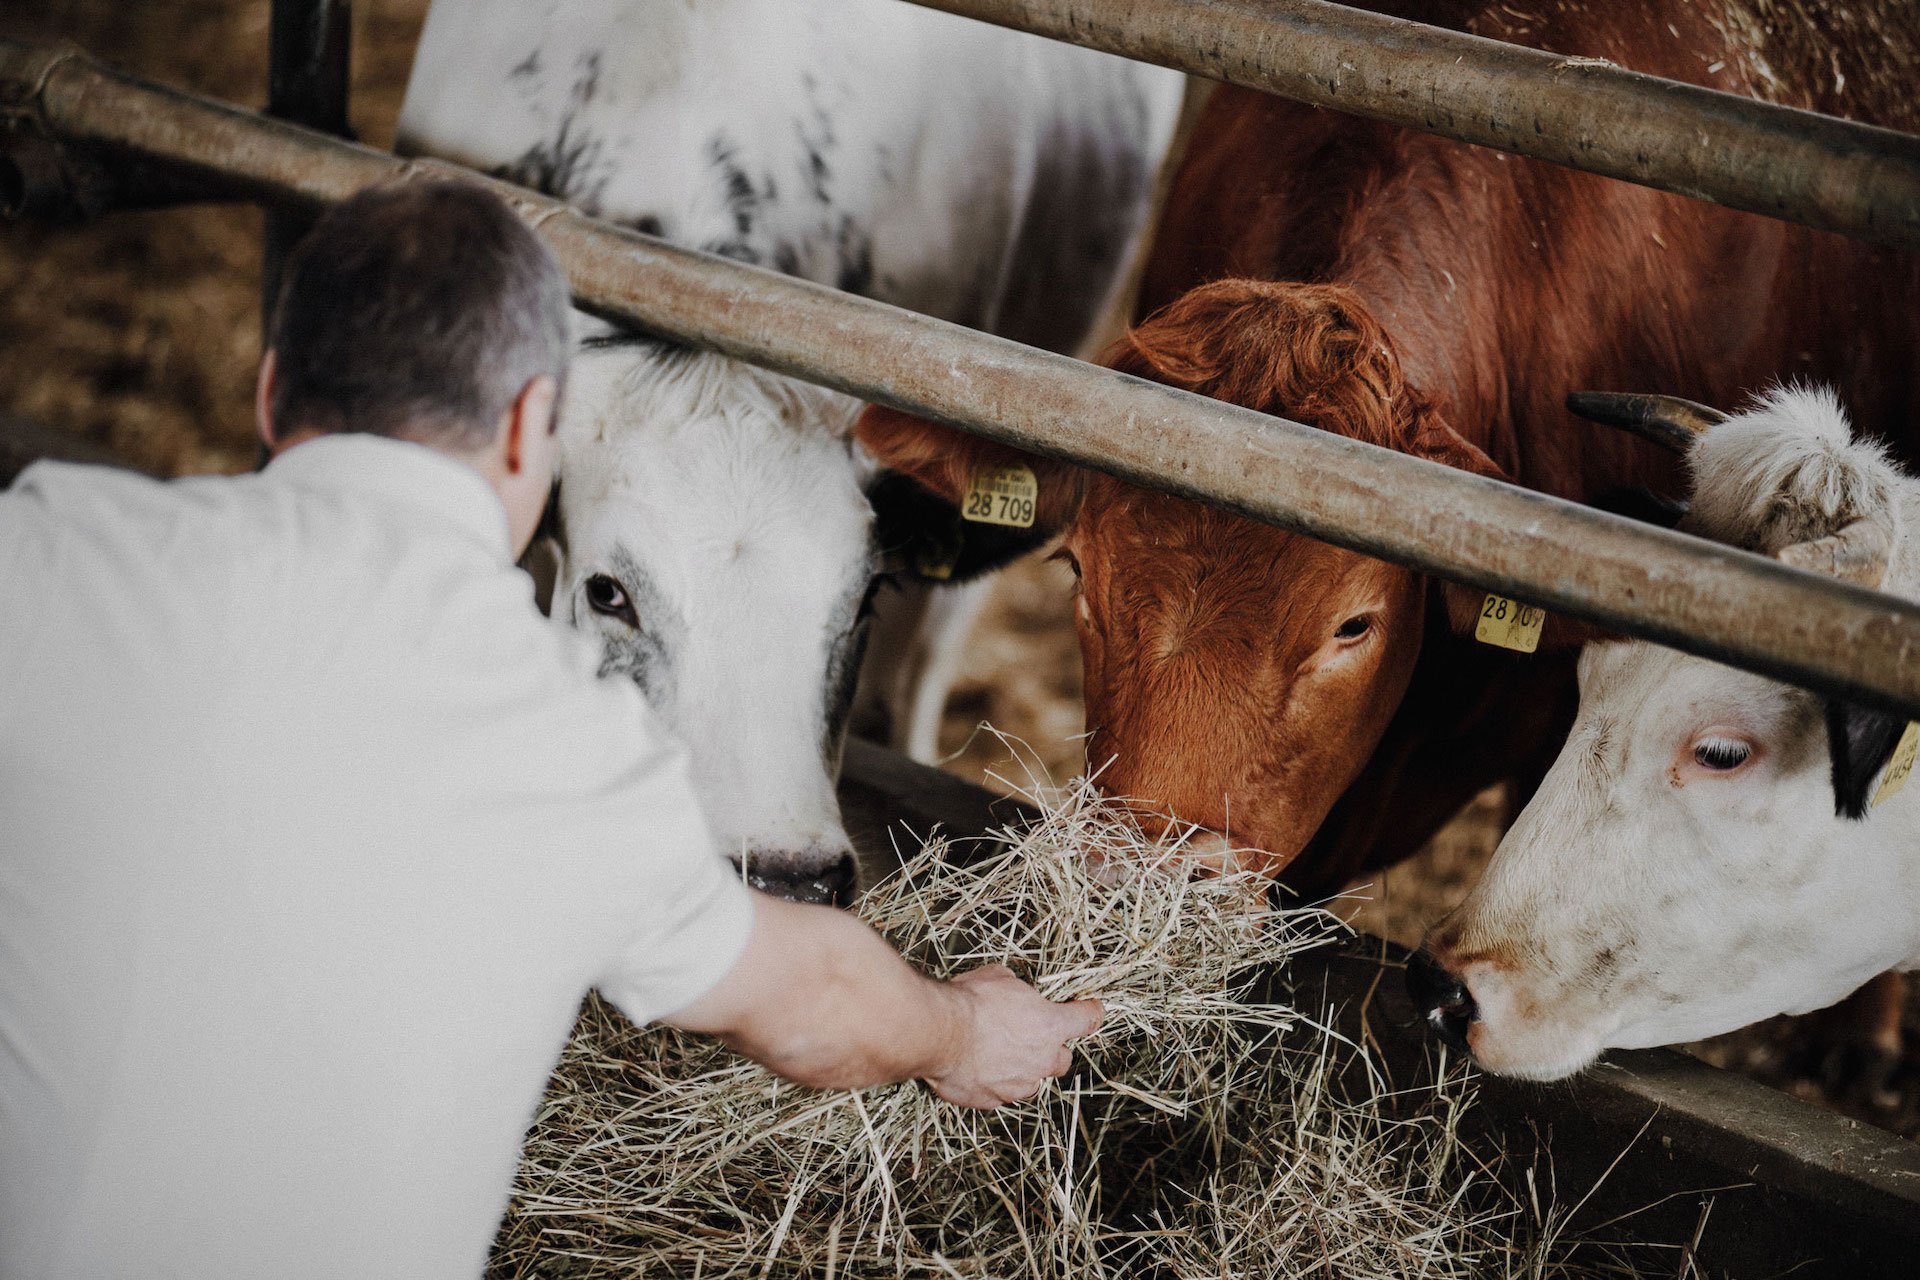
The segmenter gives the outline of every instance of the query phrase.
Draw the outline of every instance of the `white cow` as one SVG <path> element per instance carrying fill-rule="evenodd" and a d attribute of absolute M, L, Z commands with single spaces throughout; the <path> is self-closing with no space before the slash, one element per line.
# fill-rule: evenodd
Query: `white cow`
<path fill-rule="evenodd" d="M 1557 1079 L 1586 1067 L 1605 1049 L 1653 1046 L 1718 1034 L 1776 1014 L 1822 1009 L 1886 970 L 1920 968 L 1920 784 L 1892 793 L 1890 760 L 1907 722 L 1650 643 L 1630 641 L 1591 644 L 1580 657 L 1580 712 L 1566 745 L 1467 900 L 1432 932 L 1409 977 L 1436 1030 L 1467 1042 L 1478 1062 L 1498 1074 Z M 1897 469 L 1876 445 L 1853 440 L 1838 401 L 1821 389 L 1776 390 L 1749 411 L 1707 428 L 1688 451 L 1695 496 L 1685 527 L 1703 535 L 1908 598 L 1920 597 L 1920 482 Z"/>
<path fill-rule="evenodd" d="M 441 0 L 430 10 L 402 114 L 401 146 L 530 184 L 635 229 L 1067 353 L 1084 345 L 1142 239 L 1155 176 L 1183 94 L 1179 75 L 888 0 Z M 924 535 L 951 543 L 959 519 L 893 479 L 882 485 L 849 441 L 856 402 L 754 368 L 590 323 L 566 396 L 555 613 L 601 635 L 607 671 L 629 674 L 688 742 L 708 814 L 730 853 L 760 883 L 795 897 L 837 898 L 851 887 L 853 866 L 832 786 L 882 558 Z M 956 582 L 1032 546 L 1034 540 L 970 525 Z M 893 672 L 880 681 L 911 700 L 913 680 Z"/>

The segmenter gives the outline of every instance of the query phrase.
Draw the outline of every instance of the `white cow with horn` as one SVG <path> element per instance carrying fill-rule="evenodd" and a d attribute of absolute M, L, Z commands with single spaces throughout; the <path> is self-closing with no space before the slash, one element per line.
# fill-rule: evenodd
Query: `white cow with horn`
<path fill-rule="evenodd" d="M 1579 1072 L 1606 1049 L 1654 1046 L 1722 1033 L 1773 1015 L 1822 1009 L 1885 971 L 1920 968 L 1920 784 L 1902 789 L 1915 741 L 1905 718 L 1853 705 L 1645 641 L 1592 643 L 1580 657 L 1580 706 L 1575 726 L 1561 753 L 1465 903 L 1432 931 L 1408 978 L 1432 1025 L 1495 1073 L 1544 1080 Z M 1704 427 L 1687 452 L 1694 490 L 1686 530 L 1909 599 L 1920 598 L 1920 481 L 1896 468 L 1877 445 L 1854 439 L 1838 401 L 1824 389 L 1778 389 L 1733 418 L 1647 397 L 1620 398 L 1630 415 Z"/>
<path fill-rule="evenodd" d="M 1184 91 L 1178 74 L 889 0 L 437 0 L 426 23 L 401 119 L 401 146 L 533 186 L 637 230 L 1063 352 L 1078 352 L 1107 310 L 1144 235 L 1155 179 Z M 849 439 L 857 402 L 738 363 L 590 322 L 566 397 L 557 535 L 562 559 L 552 610 L 600 638 L 606 672 L 632 677 L 689 746 L 699 791 L 726 850 L 761 886 L 803 899 L 842 899 L 853 886 L 852 852 L 833 793 L 843 734 L 881 569 L 960 583 L 1037 544 L 1030 531 L 963 523 L 955 509 L 896 477 L 878 480 Z M 949 672 L 900 646 L 886 675 L 900 738 L 927 747 Z M 950 631 L 963 627 L 971 611 L 947 598 Z"/>

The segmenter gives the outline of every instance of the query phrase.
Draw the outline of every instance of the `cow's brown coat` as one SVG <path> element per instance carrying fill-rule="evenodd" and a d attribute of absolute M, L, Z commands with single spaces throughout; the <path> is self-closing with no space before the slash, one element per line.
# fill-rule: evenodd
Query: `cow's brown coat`
<path fill-rule="evenodd" d="M 1859 420 L 1899 439 L 1913 418 L 1920 275 L 1914 259 L 1777 222 L 1229 87 L 1213 95 L 1174 186 L 1141 294 L 1144 320 L 1110 355 L 1126 371 L 1579 501 L 1634 483 L 1674 489 L 1673 464 L 1647 444 L 1574 422 L 1560 404 L 1571 389 L 1653 390 L 1728 406 L 1782 377 L 1809 376 L 1837 384 Z M 1530 788 L 1563 735 L 1573 703 L 1568 629 L 1552 623 L 1541 655 L 1516 657 L 1462 640 L 1479 597 L 1381 562 L 1192 503 L 1043 460 L 1031 460 L 1042 480 L 1040 525 L 1059 530 L 1082 575 L 1080 630 L 1087 675 L 1089 759 L 1109 786 L 1268 850 L 1298 888 L 1317 893 L 1412 851 L 1478 789 L 1506 777 Z M 1769 33 L 1739 5 L 1525 3 L 1396 5 L 1405 15 L 1684 80 L 1913 128 L 1915 97 L 1857 77 L 1911 72 L 1917 36 L 1870 4 L 1837 28 L 1798 7 L 1769 9 Z M 859 433 L 881 459 L 953 498 L 974 468 L 1008 460 L 1006 448 L 873 409 Z M 1343 645 L 1341 624 L 1365 616 L 1365 638 Z"/>

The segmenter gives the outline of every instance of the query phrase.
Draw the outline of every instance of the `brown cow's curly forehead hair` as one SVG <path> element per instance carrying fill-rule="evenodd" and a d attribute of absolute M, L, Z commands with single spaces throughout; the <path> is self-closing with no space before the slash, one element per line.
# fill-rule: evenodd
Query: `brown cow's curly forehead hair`
<path fill-rule="evenodd" d="M 1410 452 L 1432 406 L 1407 384 L 1389 337 L 1355 292 L 1346 286 L 1225 279 L 1192 290 L 1131 329 L 1108 353 L 1107 362 L 1116 369 L 1255 410 L 1294 419 L 1344 437 Z"/>

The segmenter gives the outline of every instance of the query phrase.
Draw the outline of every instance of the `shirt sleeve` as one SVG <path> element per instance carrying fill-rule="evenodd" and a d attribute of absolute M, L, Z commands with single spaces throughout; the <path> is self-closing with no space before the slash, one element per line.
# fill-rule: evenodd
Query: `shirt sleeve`
<path fill-rule="evenodd" d="M 745 948 L 753 925 L 752 894 L 731 864 L 721 856 L 692 785 L 683 751 L 641 710 L 655 743 L 644 807 L 651 849 L 644 889 L 647 901 L 630 939 L 595 985 L 633 1021 L 642 1025 L 683 1008 L 701 998 L 732 970 Z"/>
<path fill-rule="evenodd" d="M 730 973 L 744 951 L 754 924 L 753 895 L 725 861 L 708 852 L 691 853 L 681 860 L 685 874 L 662 888 L 662 908 L 644 937 L 637 938 L 598 985 L 601 992 L 635 1022 L 643 1025 L 683 1009 L 703 997 Z"/>

